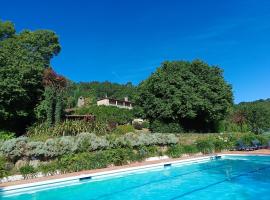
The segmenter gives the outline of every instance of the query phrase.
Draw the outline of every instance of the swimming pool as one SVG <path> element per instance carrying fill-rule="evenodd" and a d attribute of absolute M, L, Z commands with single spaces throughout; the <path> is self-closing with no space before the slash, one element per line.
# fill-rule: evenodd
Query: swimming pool
<path fill-rule="evenodd" d="M 211 199 L 229 200 L 234 199 L 241 200 L 243 199 L 270 200 L 270 156 L 233 156 L 227 155 L 217 159 L 206 159 L 193 163 L 178 164 L 174 163 L 171 165 L 161 165 L 151 168 L 124 173 L 117 173 L 106 176 L 88 178 L 61 184 L 48 188 L 47 186 L 37 189 L 33 189 L 23 192 L 17 192 L 17 190 L 10 192 L 1 192 L 1 199 L 6 200 L 47 200 L 51 199 L 64 200 L 103 200 L 108 199 L 113 200 L 136 199 L 157 199 L 169 200 L 178 199 Z"/>

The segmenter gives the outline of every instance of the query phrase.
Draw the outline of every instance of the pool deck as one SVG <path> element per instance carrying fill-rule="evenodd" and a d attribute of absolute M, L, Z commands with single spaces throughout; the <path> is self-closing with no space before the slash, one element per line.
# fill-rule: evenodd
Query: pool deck
<path fill-rule="evenodd" d="M 111 171 L 111 170 L 115 170 L 126 169 L 132 167 L 138 167 L 145 166 L 153 164 L 157 164 L 167 162 L 186 160 L 192 158 L 200 158 L 206 156 L 210 156 L 208 155 L 196 155 L 198 156 L 193 156 L 183 157 L 175 159 L 165 159 L 153 161 L 148 161 L 132 163 L 127 165 L 119 166 L 114 166 L 102 169 L 88 170 L 77 172 L 58 175 L 42 177 L 38 178 L 29 179 L 17 181 L 2 183 L 0 185 L 0 189 L 3 188 L 10 186 L 14 186 L 24 184 L 33 183 L 43 181 L 66 178 L 76 176 L 95 173 Z M 260 149 L 262 150 L 248 151 L 230 151 L 218 153 L 218 155 L 226 154 L 230 154 L 257 155 L 270 155 L 270 149 Z M 217 154 L 213 154 L 211 155 L 215 155 Z"/>

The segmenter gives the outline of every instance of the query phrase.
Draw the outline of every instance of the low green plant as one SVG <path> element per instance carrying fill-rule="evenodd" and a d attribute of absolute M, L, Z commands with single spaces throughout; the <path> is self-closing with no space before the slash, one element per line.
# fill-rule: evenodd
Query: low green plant
<path fill-rule="evenodd" d="M 37 123 L 27 128 L 27 135 L 31 137 L 32 136 L 41 136 L 48 135 L 53 136 L 53 129 L 47 124 L 49 123 Z"/>
<path fill-rule="evenodd" d="M 56 174 L 56 173 L 58 169 L 58 164 L 55 160 L 53 161 L 52 161 L 48 163 L 41 164 L 38 166 L 37 171 L 41 172 L 44 176 L 48 176 Z"/>
<path fill-rule="evenodd" d="M 36 177 L 37 171 L 34 167 L 28 164 L 29 165 L 22 166 L 19 170 L 24 179 L 32 178 Z"/>
<path fill-rule="evenodd" d="M 72 155 L 66 155 L 59 159 L 58 164 L 57 163 L 58 168 L 62 173 L 73 172 L 84 170 L 88 170 L 93 169 L 102 168 L 106 167 L 111 164 L 118 165 L 123 165 L 129 163 L 129 161 L 133 161 L 138 160 L 138 156 L 136 156 L 137 154 L 132 149 L 126 148 L 118 148 L 116 149 L 112 149 L 89 153 L 86 152 Z"/>
<path fill-rule="evenodd" d="M 206 139 L 201 139 L 196 142 L 197 149 L 201 152 L 205 154 L 213 153 L 215 149 L 215 146 L 212 140 L 208 138 L 204 138 Z"/>
<path fill-rule="evenodd" d="M 168 123 L 157 120 L 156 120 L 152 122 L 151 121 L 150 128 L 152 132 L 163 133 L 181 133 L 183 132 L 183 128 L 181 127 L 179 123 L 174 123 L 172 122 Z"/>
<path fill-rule="evenodd" d="M 0 156 L 0 178 L 6 177 L 9 173 L 7 170 L 5 164 L 6 166 L 6 159 L 4 157 Z"/>
<path fill-rule="evenodd" d="M 252 145 L 252 141 L 257 139 L 256 135 L 251 133 L 248 133 L 243 135 L 239 138 L 245 145 L 249 146 Z"/>
<path fill-rule="evenodd" d="M 126 133 L 133 132 L 135 131 L 134 127 L 132 125 L 128 124 L 124 125 L 121 125 L 117 126 L 115 130 L 112 132 L 119 135 L 122 135 Z"/>
<path fill-rule="evenodd" d="M 160 154 L 160 152 L 158 148 L 156 147 L 158 146 L 142 146 L 138 148 L 137 151 L 137 160 L 142 160 L 146 158 L 156 156 Z"/>
<path fill-rule="evenodd" d="M 7 131 L 1 130 L 0 131 L 0 140 L 4 141 L 9 140 L 15 138 L 15 133 Z"/>
<path fill-rule="evenodd" d="M 53 134 L 57 136 L 69 136 L 76 135 L 83 132 L 90 132 L 92 131 L 92 127 L 91 123 L 86 122 L 81 120 L 67 120 L 61 123 L 56 124 L 53 128 Z"/>
<path fill-rule="evenodd" d="M 104 151 L 106 158 L 110 163 L 112 163 L 117 166 L 122 165 L 128 164 L 130 160 L 131 161 L 135 161 L 137 157 L 138 158 L 135 154 L 135 153 L 132 149 L 128 148 L 116 148 L 118 149 L 113 149 L 108 151 Z"/>
<path fill-rule="evenodd" d="M 213 140 L 214 148 L 215 153 L 216 152 L 220 152 L 225 149 L 226 149 L 226 143 L 220 138 L 214 138 Z"/>
<path fill-rule="evenodd" d="M 168 148 L 167 153 L 169 157 L 176 158 L 177 158 L 181 157 L 184 152 L 184 151 L 183 147 L 179 144 L 175 144 L 177 145 L 173 145 L 169 147 Z"/>
<path fill-rule="evenodd" d="M 148 129 L 150 127 L 150 123 L 147 121 L 143 121 L 142 124 L 142 128 L 144 128 Z"/>
<path fill-rule="evenodd" d="M 263 145 L 268 145 L 268 143 L 270 140 L 270 139 L 269 135 L 265 134 L 266 135 L 256 135 L 256 139 Z"/>
<path fill-rule="evenodd" d="M 43 134 L 29 135 L 28 136 L 30 141 L 39 142 L 41 141 L 44 142 L 49 139 L 56 137 L 54 136 L 53 136 L 49 133 L 45 133 Z"/>
<path fill-rule="evenodd" d="M 199 150 L 198 150 L 196 145 L 192 144 L 190 145 L 185 145 L 181 146 L 183 147 L 183 152 L 187 154 L 194 154 L 199 152 Z"/>
<path fill-rule="evenodd" d="M 45 137 L 45 139 L 51 138 L 53 136 L 75 136 L 80 133 L 85 132 L 93 132 L 93 133 L 101 135 L 106 133 L 107 131 L 107 125 L 104 123 L 96 121 L 92 122 L 88 122 L 81 120 L 65 120 L 64 122 L 58 123 L 53 126 L 48 126 L 48 124 L 46 123 L 36 124 L 28 128 L 27 135 L 31 138 L 41 138 Z"/>

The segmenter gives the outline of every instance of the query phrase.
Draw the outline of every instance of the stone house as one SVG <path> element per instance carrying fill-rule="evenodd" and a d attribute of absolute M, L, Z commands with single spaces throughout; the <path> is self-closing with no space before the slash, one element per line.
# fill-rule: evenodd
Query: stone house
<path fill-rule="evenodd" d="M 132 102 L 128 100 L 128 97 L 126 97 L 122 100 L 111 98 L 105 97 L 103 98 L 98 100 L 97 103 L 98 106 L 102 105 L 109 106 L 115 106 L 121 108 L 130 109 L 134 108 L 132 106 Z"/>

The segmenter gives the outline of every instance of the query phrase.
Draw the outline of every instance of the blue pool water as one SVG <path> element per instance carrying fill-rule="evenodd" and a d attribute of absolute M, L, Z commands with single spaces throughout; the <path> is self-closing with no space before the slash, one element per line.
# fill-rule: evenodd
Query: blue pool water
<path fill-rule="evenodd" d="M 151 199 L 160 200 L 184 199 L 201 200 L 207 199 L 212 200 L 266 200 L 270 200 L 270 156 L 226 156 L 221 159 L 208 161 L 201 163 L 196 163 L 185 165 L 174 166 L 145 171 L 107 178 L 86 181 L 71 185 L 38 191 L 33 191 L 23 194 L 12 194 L 6 195 L 2 193 L 0 199 L 7 200 L 75 200 L 128 200 L 132 199 L 136 200 L 141 199 L 147 200 Z"/>

